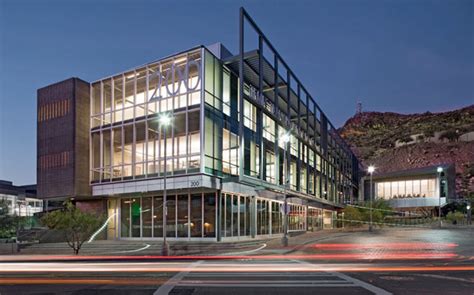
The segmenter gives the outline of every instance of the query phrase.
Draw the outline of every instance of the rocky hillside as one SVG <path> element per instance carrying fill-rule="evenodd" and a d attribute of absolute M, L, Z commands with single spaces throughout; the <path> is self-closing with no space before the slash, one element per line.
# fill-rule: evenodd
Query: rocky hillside
<path fill-rule="evenodd" d="M 474 104 L 461 109 L 442 113 L 404 114 L 385 112 L 364 112 L 356 115 L 348 120 L 343 127 L 339 130 L 341 135 L 350 145 L 361 161 L 363 165 L 375 164 L 380 172 L 387 172 L 440 164 L 445 163 L 455 163 L 457 175 L 457 190 L 459 194 L 464 195 L 474 192 Z"/>

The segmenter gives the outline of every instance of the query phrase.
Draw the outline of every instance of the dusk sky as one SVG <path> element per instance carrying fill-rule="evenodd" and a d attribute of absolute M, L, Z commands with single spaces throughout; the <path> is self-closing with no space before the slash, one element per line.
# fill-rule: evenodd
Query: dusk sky
<path fill-rule="evenodd" d="M 145 1 L 42 1 L 0 0 L 0 179 L 10 180 L 17 184 L 36 183 L 36 89 L 73 76 L 90 82 L 195 46 L 222 42 L 232 53 L 237 53 L 239 6 L 245 7 L 336 127 L 340 126 L 355 113 L 356 103 L 360 99 L 364 111 L 386 111 L 406 113 L 450 110 L 474 103 L 474 1 L 467 0 L 421 1 L 358 1 Z"/>

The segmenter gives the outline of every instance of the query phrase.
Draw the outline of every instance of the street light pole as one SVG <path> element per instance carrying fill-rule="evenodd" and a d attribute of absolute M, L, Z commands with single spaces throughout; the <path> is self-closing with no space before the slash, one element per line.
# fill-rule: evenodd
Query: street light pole
<path fill-rule="evenodd" d="M 441 204 L 442 188 L 441 183 L 442 185 L 441 174 L 443 172 L 443 168 L 441 167 L 439 167 L 437 168 L 439 183 L 438 187 L 439 191 L 439 206 L 438 211 L 439 225 L 440 229 L 442 227 L 441 212 Z"/>
<path fill-rule="evenodd" d="M 369 228 L 369 232 L 372 232 L 373 228 L 373 188 L 373 180 L 372 178 L 374 170 L 375 172 L 375 167 L 371 165 L 371 166 L 368 167 L 368 171 L 370 174 L 370 211 L 369 213 L 370 217 Z"/>
<path fill-rule="evenodd" d="M 281 136 L 280 141 L 281 139 L 284 143 L 284 175 L 283 173 L 284 179 L 284 213 L 283 228 L 284 234 L 282 238 L 282 245 L 285 247 L 289 246 L 288 245 L 288 213 L 287 192 L 287 188 L 289 177 L 288 178 L 287 161 L 287 145 L 289 141 L 289 135 L 290 134 L 286 133 L 285 134 Z"/>
<path fill-rule="evenodd" d="M 471 206 L 470 203 L 466 206 L 467 212 L 467 224 L 470 225 L 472 224 L 471 210 Z"/>
<path fill-rule="evenodd" d="M 167 190 L 166 186 L 167 176 L 167 149 L 166 144 L 167 138 L 166 131 L 167 127 L 170 123 L 171 119 L 166 115 L 162 115 L 160 118 L 160 128 L 163 127 L 164 141 L 164 173 L 163 182 L 164 180 L 163 189 L 163 239 L 162 252 L 162 256 L 169 256 L 169 245 L 167 242 Z"/>

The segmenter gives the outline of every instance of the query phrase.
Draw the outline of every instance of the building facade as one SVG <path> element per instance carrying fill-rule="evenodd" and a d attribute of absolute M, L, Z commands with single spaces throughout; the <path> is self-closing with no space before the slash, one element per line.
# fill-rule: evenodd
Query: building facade
<path fill-rule="evenodd" d="M 90 83 L 88 126 L 89 151 L 87 176 L 90 182 L 90 196 L 72 195 L 80 206 L 93 206 L 98 212 L 102 208 L 108 217 L 107 237 L 111 239 L 123 238 L 158 238 L 227 240 L 249 239 L 283 234 L 284 219 L 287 215 L 289 231 L 304 231 L 332 227 L 333 214 L 345 204 L 357 198 L 358 182 L 358 161 L 314 100 L 251 18 L 241 8 L 240 15 L 240 46 L 238 55 L 233 55 L 223 45 L 199 46 L 145 65 Z M 172 119 L 169 125 L 161 124 L 160 118 L 165 115 Z M 250 25 L 250 32 L 245 31 L 245 24 Z M 166 204 L 163 199 L 166 185 Z"/>
<path fill-rule="evenodd" d="M 396 171 L 388 173 L 374 173 L 372 181 L 372 188 L 374 199 L 383 199 L 388 201 L 391 207 L 400 212 L 420 213 L 429 216 L 437 216 L 439 211 L 437 208 L 442 207 L 448 203 L 448 199 L 452 200 L 456 198 L 455 191 L 455 168 L 453 164 L 445 164 L 400 171 Z M 363 184 L 360 191 L 363 200 L 367 201 L 370 200 L 370 176 L 362 177 Z"/>
<path fill-rule="evenodd" d="M 37 198 L 36 197 L 36 185 L 25 185 L 19 186 L 13 185 L 11 181 L 0 180 L 0 200 L 5 201 L 8 208 L 8 214 L 17 216 L 26 217 L 32 217 L 35 213 L 43 212 L 43 201 Z"/>

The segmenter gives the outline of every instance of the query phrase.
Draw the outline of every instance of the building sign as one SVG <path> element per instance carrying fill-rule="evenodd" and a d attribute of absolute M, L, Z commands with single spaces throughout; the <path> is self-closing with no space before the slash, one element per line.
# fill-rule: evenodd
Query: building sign
<path fill-rule="evenodd" d="M 201 63 L 193 59 L 189 59 L 184 65 L 179 65 L 175 62 L 168 68 L 161 71 L 159 69 L 155 72 L 149 74 L 149 81 L 155 80 L 157 79 L 156 85 L 149 85 L 154 87 L 154 91 L 150 97 L 150 100 L 158 100 L 165 97 L 175 96 L 183 92 L 182 86 L 185 88 L 185 92 L 189 92 L 197 90 L 201 82 Z M 189 74 L 194 69 L 196 74 L 194 77 L 193 86 L 190 82 L 191 78 Z M 165 91 L 165 93 L 159 93 L 161 92 Z"/>

